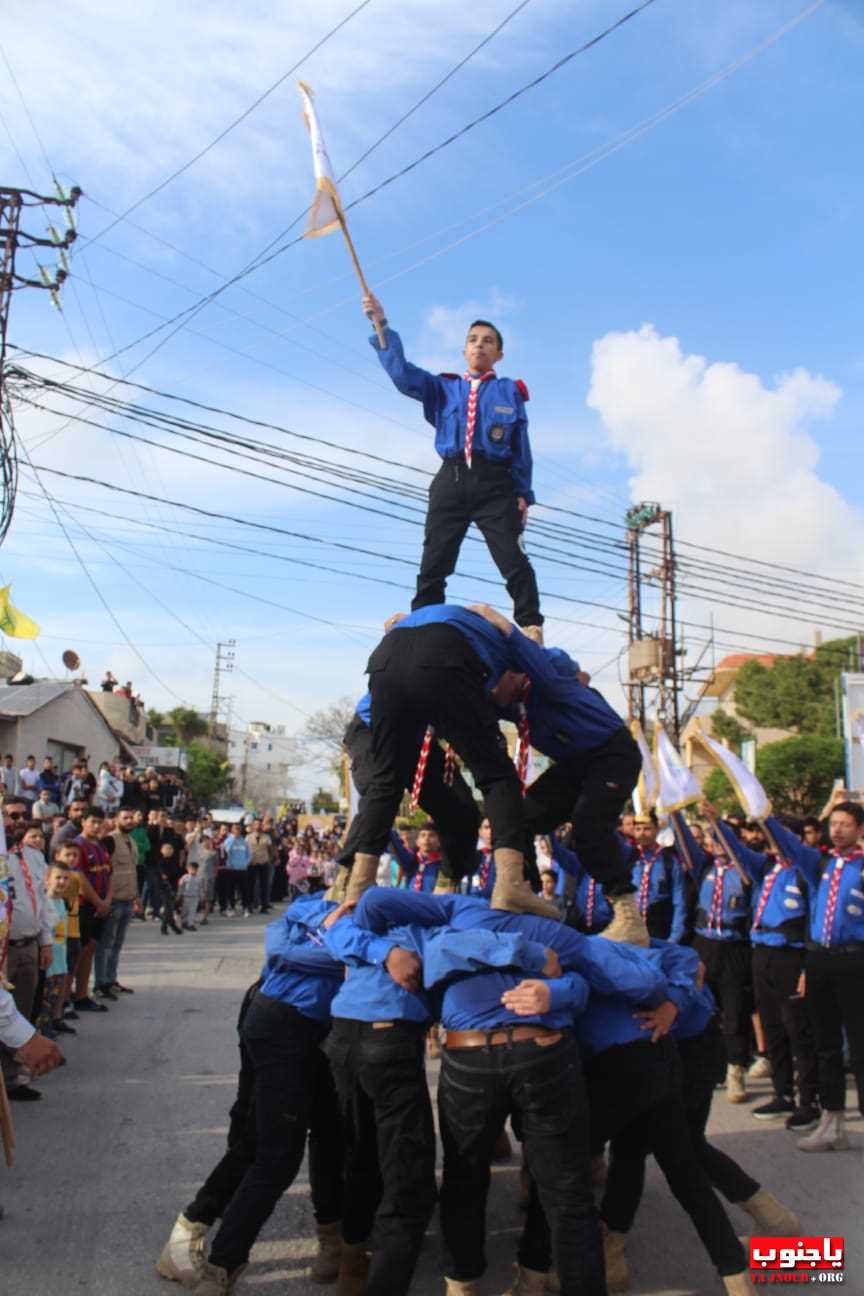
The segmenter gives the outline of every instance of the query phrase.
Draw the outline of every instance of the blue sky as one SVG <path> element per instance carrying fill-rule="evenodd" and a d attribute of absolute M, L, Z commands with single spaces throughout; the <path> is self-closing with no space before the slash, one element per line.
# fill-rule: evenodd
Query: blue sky
<path fill-rule="evenodd" d="M 864 26 L 856 4 L 831 0 L 735 69 L 804 8 L 803 0 L 661 0 L 504 111 L 356 209 L 350 220 L 362 260 L 411 356 L 433 368 L 458 369 L 463 330 L 476 314 L 492 315 L 506 335 L 504 371 L 528 382 L 539 499 L 617 522 L 632 499 L 654 498 L 673 510 L 678 534 L 688 540 L 856 581 L 864 570 L 864 523 L 858 507 L 858 430 L 864 405 L 860 257 Z M 311 200 L 311 160 L 293 75 L 206 156 L 91 245 L 112 219 L 195 155 L 353 7 L 347 0 L 235 6 L 215 0 L 118 6 L 99 0 L 63 7 L 12 0 L 2 40 L 0 154 L 5 182 L 48 187 L 51 171 L 82 186 L 78 245 L 61 318 L 36 291 L 15 297 L 10 341 L 74 363 L 93 364 L 208 292 L 235 271 L 273 240 Z M 31 670 L 58 674 L 61 650 L 76 647 L 92 680 L 107 666 L 136 682 L 149 705 L 208 705 L 215 640 L 236 638 L 240 669 L 231 682 L 235 720 L 265 719 L 299 729 L 306 713 L 363 687 L 362 668 L 383 619 L 411 596 L 361 577 L 413 582 L 412 568 L 189 515 L 44 475 L 50 493 L 95 511 L 61 510 L 68 531 L 142 663 L 98 601 L 44 500 L 24 493 L 0 565 L 18 603 L 44 627 L 38 646 L 22 645 Z M 145 361 L 161 334 L 104 366 L 154 386 L 386 456 L 396 477 L 436 466 L 420 408 L 391 390 L 370 349 L 345 248 L 336 236 L 299 244 L 233 289 Z M 374 0 L 304 64 L 336 171 L 341 173 L 515 6 L 509 2 L 403 4 Z M 413 560 L 419 555 L 419 528 L 233 474 L 45 414 L 19 409 L 19 431 L 37 463 Z M 342 197 L 350 202 L 627 12 L 626 2 L 532 0 L 490 44 L 347 178 Z M 573 650 L 615 700 L 622 624 L 615 612 L 547 599 L 548 638 Z M 821 614 L 801 600 L 800 616 L 715 606 L 689 596 L 684 616 L 723 624 L 728 647 L 811 641 Z M 622 609 L 627 595 L 621 574 L 572 571 L 536 560 L 542 589 Z M 341 577 L 136 526 L 136 519 L 342 568 Z M 497 592 L 475 580 L 495 573 L 480 545 L 467 545 L 452 594 L 466 601 Z M 727 68 L 729 74 L 631 143 L 624 136 Z M 551 190 L 566 164 L 595 162 Z M 298 771 L 301 789 L 318 776 Z M 24 472 L 21 491 L 39 491 Z"/>

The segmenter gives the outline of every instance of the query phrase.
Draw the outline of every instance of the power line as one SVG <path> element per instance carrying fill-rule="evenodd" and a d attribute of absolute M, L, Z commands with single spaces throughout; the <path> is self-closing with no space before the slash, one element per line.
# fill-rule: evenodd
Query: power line
<path fill-rule="evenodd" d="M 182 175 L 204 157 L 244 121 L 291 76 L 359 13 L 368 6 L 371 0 L 362 0 L 359 4 L 307 51 L 298 61 L 273 83 L 204 147 L 152 189 L 138 199 L 108 225 L 87 241 L 93 243 L 100 239 L 119 223 Z"/>

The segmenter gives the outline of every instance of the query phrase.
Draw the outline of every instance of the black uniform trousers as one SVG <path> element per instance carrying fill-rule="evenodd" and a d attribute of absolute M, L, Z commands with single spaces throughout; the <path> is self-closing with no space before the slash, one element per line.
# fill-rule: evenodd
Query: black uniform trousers
<path fill-rule="evenodd" d="M 765 1050 L 771 1064 L 774 1092 L 778 1099 L 792 1100 L 794 1096 L 796 1077 L 800 1106 L 805 1107 L 815 1106 L 817 1098 L 817 1061 L 811 1023 L 804 998 L 798 995 L 798 983 L 804 968 L 804 949 L 754 944 L 752 948 L 752 974 L 756 1009 L 760 1017 L 765 1038 Z"/>
<path fill-rule="evenodd" d="M 366 1242 L 373 1230 L 372 1257 L 365 1291 L 367 1296 L 403 1296 L 409 1290 L 425 1232 L 436 1202 L 434 1122 L 425 1074 L 425 1025 L 404 1021 L 378 1024 L 335 1018 L 324 1048 L 329 1058 L 342 1113 L 345 1145 L 345 1208 L 342 1221 L 343 1241 L 353 1245 Z"/>
<path fill-rule="evenodd" d="M 748 1066 L 751 1058 L 750 1035 L 753 1006 L 750 945 L 748 941 L 712 939 L 696 933 L 693 940 L 693 946 L 705 968 L 705 980 L 719 1007 L 723 1037 L 726 1045 L 727 1061 L 730 1065 Z"/>
<path fill-rule="evenodd" d="M 475 453 L 470 470 L 463 457 L 445 460 L 430 486 L 422 558 L 412 610 L 444 602 L 446 581 L 455 569 L 461 545 L 471 523 L 475 523 L 482 534 L 514 604 L 514 619 L 519 626 L 542 625 L 536 576 L 524 548 L 523 524 L 509 462 L 495 462 Z"/>
<path fill-rule="evenodd" d="M 474 796 L 458 768 L 454 770 L 452 786 L 444 781 L 445 761 L 443 749 L 437 741 L 432 740 L 419 800 L 421 807 L 435 822 L 442 848 L 442 874 L 452 880 L 459 880 L 471 872 L 474 866 L 479 820 L 479 811 Z M 351 774 L 357 791 L 363 796 L 371 783 L 374 765 L 371 729 L 356 715 L 345 732 L 343 742 L 351 762 Z M 338 855 L 338 862 L 348 867 L 352 864 L 355 851 L 355 828 L 353 822 Z M 416 746 L 415 769 L 424 731 L 420 731 Z"/>
<path fill-rule="evenodd" d="M 221 1223 L 210 1248 L 210 1261 L 231 1271 L 245 1263 L 263 1225 L 300 1170 L 309 1136 L 311 1181 L 316 1217 L 322 1223 L 336 1222 L 342 1214 L 342 1140 L 337 1101 L 328 1063 L 320 1047 L 329 1026 L 299 1013 L 295 1008 L 258 991 L 249 1005 L 241 1030 L 242 1067 L 237 1102 L 232 1112 L 228 1152 L 203 1186 L 191 1207 L 193 1219 L 221 1214 Z"/>
<path fill-rule="evenodd" d="M 629 860 L 623 853 L 617 833 L 618 819 L 638 779 L 641 763 L 640 750 L 623 723 L 603 744 L 571 759 L 558 761 L 529 787 L 524 800 L 526 829 L 529 835 L 550 833 L 563 822 L 572 822 L 569 844 L 590 876 L 602 885 L 607 895 L 615 896 L 634 891 Z"/>
<path fill-rule="evenodd" d="M 826 1111 L 843 1111 L 845 1104 L 845 1077 L 843 1055 L 842 1033 L 845 1028 L 849 1045 L 851 1065 L 856 1081 L 860 1111 L 864 1114 L 864 946 L 849 946 L 808 948 L 806 956 L 806 1002 L 813 1028 L 817 1053 L 820 1102 Z"/>
<path fill-rule="evenodd" d="M 643 1039 L 608 1049 L 590 1059 L 586 1065 L 592 1129 L 600 1139 L 623 1139 L 631 1154 L 636 1149 L 654 1156 L 675 1197 L 690 1217 L 705 1248 L 721 1276 L 739 1273 L 747 1269 L 744 1251 L 692 1143 L 689 1125 L 683 1102 L 680 1058 L 674 1041 L 668 1037 L 655 1044 Z"/>
<path fill-rule="evenodd" d="M 444 1247 L 443 1266 L 446 1277 L 467 1282 L 485 1273 L 486 1208 L 493 1148 L 509 1113 L 523 1143 L 525 1162 L 539 1197 L 528 1217 L 519 1250 L 519 1260 L 525 1267 L 547 1272 L 555 1262 L 564 1296 L 606 1296 L 605 1271 L 601 1234 L 591 1186 L 588 1103 L 578 1048 L 569 1033 L 560 1042 L 542 1047 L 531 1040 L 502 1045 L 444 1051 L 438 1090 L 439 1120 L 444 1153 L 440 1214 Z"/>
<path fill-rule="evenodd" d="M 417 758 L 417 734 L 431 722 L 438 737 L 447 739 L 470 770 L 484 797 L 486 812 L 491 820 L 494 846 L 523 849 L 523 800 L 518 776 L 499 727 L 497 714 L 485 690 L 489 672 L 462 633 L 448 624 L 432 624 L 392 630 L 373 652 L 368 665 L 371 697 L 372 756 L 369 780 L 352 827 L 354 852 L 379 855 L 384 849 L 404 791 L 413 781 Z"/>
<path fill-rule="evenodd" d="M 749 1200 L 759 1189 L 759 1183 L 750 1177 L 734 1160 L 707 1141 L 706 1132 L 715 1087 L 725 1074 L 725 1046 L 715 1016 L 701 1034 L 677 1043 L 681 1065 L 683 1109 L 694 1153 L 713 1186 L 730 1202 L 737 1203 Z M 612 1231 L 625 1233 L 630 1230 L 643 1194 L 646 1160 L 649 1150 L 645 1143 L 644 1132 L 637 1123 L 611 1139 L 609 1170 L 601 1206 L 602 1219 Z"/>

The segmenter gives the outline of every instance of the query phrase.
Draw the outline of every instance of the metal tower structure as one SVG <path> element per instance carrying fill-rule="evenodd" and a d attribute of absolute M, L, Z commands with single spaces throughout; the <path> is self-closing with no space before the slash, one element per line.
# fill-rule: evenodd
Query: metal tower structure
<path fill-rule="evenodd" d="M 645 502 L 630 508 L 625 519 L 628 530 L 628 673 L 627 684 L 629 721 L 638 720 L 644 731 L 648 722 L 660 721 L 677 745 L 680 735 L 680 700 L 683 683 L 683 649 L 679 646 L 676 601 L 676 563 L 673 538 L 672 515 L 657 503 Z"/>
<path fill-rule="evenodd" d="M 208 727 L 208 735 L 212 740 L 224 700 L 221 694 L 222 675 L 233 671 L 236 645 L 236 641 L 232 640 L 217 643 L 214 666 L 213 681 Z"/>
<path fill-rule="evenodd" d="M 42 195 L 30 190 L 0 185 L 0 543 L 5 536 L 12 521 L 17 483 L 17 456 L 11 406 L 6 388 L 6 354 L 9 316 L 13 293 L 22 288 L 37 288 L 48 292 L 53 304 L 60 310 L 59 289 L 69 273 L 67 251 L 76 238 L 74 210 L 82 191 L 76 186 L 67 193 L 55 181 L 57 196 Z M 63 210 L 66 226 L 63 234 L 49 221 L 45 238 L 35 235 L 21 228 L 21 220 L 25 209 L 52 207 Z M 33 252 L 38 279 L 18 272 L 16 253 Z M 40 249 L 51 249 L 59 263 L 50 270 L 39 262 Z"/>

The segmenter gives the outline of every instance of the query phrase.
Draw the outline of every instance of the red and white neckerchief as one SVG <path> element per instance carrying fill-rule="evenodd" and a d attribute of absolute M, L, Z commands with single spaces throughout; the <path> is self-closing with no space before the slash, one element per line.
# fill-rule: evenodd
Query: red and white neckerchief
<path fill-rule="evenodd" d="M 586 928 L 590 930 L 592 924 L 595 905 L 596 879 L 591 878 L 588 885 L 585 916 L 585 922 Z"/>
<path fill-rule="evenodd" d="M 489 370 L 477 377 L 466 370 L 464 377 L 469 384 L 464 450 L 465 460 L 469 470 L 472 465 L 472 452 L 477 413 L 478 399 L 480 385 L 485 381 L 495 376 L 494 370 Z"/>
<path fill-rule="evenodd" d="M 527 782 L 528 764 L 531 744 L 530 739 L 530 727 L 527 706 L 531 690 L 531 680 L 526 678 L 523 686 L 521 698 L 518 704 L 517 726 L 518 732 L 517 769 L 523 796 L 527 789 Z"/>
<path fill-rule="evenodd" d="M 428 761 L 429 753 L 434 735 L 434 728 L 430 724 L 426 729 L 421 746 L 411 792 L 410 805 L 411 814 L 415 812 L 418 806 Z"/>
<path fill-rule="evenodd" d="M 416 891 L 422 891 L 422 885 L 425 872 L 427 866 L 440 864 L 441 855 L 430 855 L 420 860 L 418 857 L 418 868 L 412 880 L 412 889 Z"/>
<path fill-rule="evenodd" d="M 492 850 L 484 850 L 482 852 L 484 857 L 478 872 L 478 886 L 481 893 L 486 887 L 488 882 L 493 856 Z"/>
<path fill-rule="evenodd" d="M 651 877 L 654 864 L 659 856 L 660 848 L 656 848 L 651 855 L 641 852 L 642 858 L 642 873 L 640 881 L 639 899 L 638 903 L 640 913 L 644 918 L 647 912 Z"/>
<path fill-rule="evenodd" d="M 39 905 L 35 890 L 31 872 L 22 852 L 18 853 L 18 857 L 27 892 L 32 906 L 34 917 L 38 917 L 38 913 Z"/>
<path fill-rule="evenodd" d="M 772 891 L 781 871 L 785 866 L 786 862 L 780 858 L 775 864 L 765 879 L 753 921 L 751 931 L 755 931 L 759 928 L 764 911 Z"/>
<path fill-rule="evenodd" d="M 729 866 L 721 863 L 715 863 L 715 873 L 712 896 L 711 909 L 709 919 L 709 930 L 713 927 L 719 934 L 722 930 L 723 888 L 725 874 Z"/>
<path fill-rule="evenodd" d="M 834 865 L 830 881 L 822 932 L 822 944 L 829 947 L 832 943 L 839 891 L 845 864 L 857 859 L 864 857 L 864 850 L 858 849 L 848 854 L 838 854 L 834 856 Z"/>

